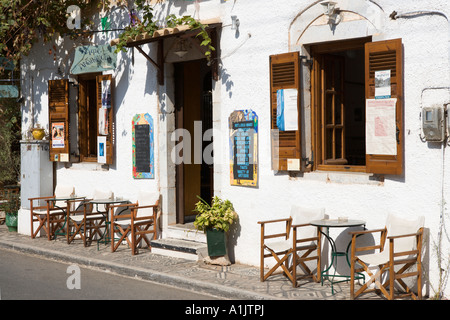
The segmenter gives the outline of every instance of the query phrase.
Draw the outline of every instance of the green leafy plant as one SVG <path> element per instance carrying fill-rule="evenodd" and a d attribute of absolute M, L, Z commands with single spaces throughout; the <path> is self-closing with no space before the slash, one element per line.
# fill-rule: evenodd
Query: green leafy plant
<path fill-rule="evenodd" d="M 194 211 L 198 213 L 194 222 L 194 226 L 195 226 L 197 230 L 204 231 L 209 228 L 213 228 L 227 232 L 234 221 L 237 220 L 237 214 L 234 210 L 233 204 L 228 200 L 223 200 L 216 196 L 212 200 L 211 206 L 201 198 L 197 196 L 201 200 L 196 203 Z"/>

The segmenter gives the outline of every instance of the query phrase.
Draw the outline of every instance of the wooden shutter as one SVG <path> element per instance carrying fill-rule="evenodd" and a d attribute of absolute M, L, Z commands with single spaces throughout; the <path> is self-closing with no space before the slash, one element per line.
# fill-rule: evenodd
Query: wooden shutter
<path fill-rule="evenodd" d="M 366 99 L 375 99 L 375 71 L 390 70 L 391 74 L 391 98 L 397 98 L 396 107 L 396 125 L 397 155 L 382 155 L 366 154 L 366 171 L 370 173 L 385 174 L 403 174 L 403 78 L 403 64 L 402 44 L 401 39 L 390 40 L 375 42 L 370 42 L 365 44 L 365 93 Z"/>
<path fill-rule="evenodd" d="M 50 147 L 50 161 L 54 161 L 69 160 L 69 96 L 68 79 L 64 79 L 60 80 L 48 80 L 48 89 L 49 121 L 49 130 L 51 134 Z M 59 128 L 63 127 L 63 138 L 64 143 L 57 143 L 57 137 L 54 135 L 53 128 Z"/>
<path fill-rule="evenodd" d="M 272 140 L 272 170 L 288 170 L 287 159 L 298 159 L 299 163 L 301 161 L 300 130 L 300 91 L 300 80 L 299 76 L 300 58 L 298 52 L 291 52 L 282 54 L 270 56 L 270 87 L 271 93 L 270 97 L 271 105 L 271 118 Z M 298 126 L 299 130 L 293 131 L 272 131 L 277 128 L 277 90 L 282 89 L 289 89 L 294 87 L 298 92 L 297 100 L 298 120 Z"/>
<path fill-rule="evenodd" d="M 113 121 L 114 117 L 114 103 L 113 99 L 114 95 L 114 83 L 112 75 L 100 75 L 96 77 L 97 102 L 97 119 L 99 119 L 99 112 L 102 107 L 102 80 L 110 80 L 111 96 L 110 108 L 107 109 L 108 126 L 108 130 L 106 135 L 100 134 L 99 126 L 97 128 L 97 136 L 106 136 L 106 164 L 113 164 L 114 146 L 114 137 L 113 135 L 114 131 L 113 129 L 114 125 Z"/>

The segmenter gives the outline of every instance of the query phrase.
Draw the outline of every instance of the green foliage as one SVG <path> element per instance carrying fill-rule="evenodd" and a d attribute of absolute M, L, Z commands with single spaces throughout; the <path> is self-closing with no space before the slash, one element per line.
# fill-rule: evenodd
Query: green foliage
<path fill-rule="evenodd" d="M 194 211 L 198 212 L 198 213 L 194 222 L 194 226 L 199 230 L 203 231 L 210 228 L 213 228 L 227 232 L 232 224 L 237 218 L 237 214 L 234 210 L 232 203 L 228 200 L 223 200 L 216 196 L 212 200 L 212 204 L 210 205 L 204 200 L 197 196 L 201 200 L 197 202 Z"/>
<path fill-rule="evenodd" d="M 62 1 L 44 0 L 37 1 L 33 0 L 0 0 L 0 56 L 6 57 L 11 60 L 17 65 L 19 60 L 22 55 L 27 55 L 35 42 L 42 38 L 46 42 L 54 38 L 55 35 L 69 33 L 73 37 L 80 36 L 67 28 L 67 21 L 68 17 L 67 10 L 68 6 L 73 5 L 78 5 L 82 11 L 92 5 L 90 0 L 83 1 L 69 0 Z M 86 19 L 81 23 L 87 24 Z"/>
<path fill-rule="evenodd" d="M 130 38 L 134 38 L 138 35 L 146 32 L 151 35 L 158 29 L 164 28 L 164 26 L 159 25 L 154 21 L 153 8 L 147 4 L 145 0 L 136 0 L 135 2 L 137 10 L 142 12 L 143 21 L 136 20 L 136 23 L 132 23 L 125 28 L 124 32 L 119 35 L 119 42 L 117 43 L 115 52 L 126 51 L 125 47 L 128 39 Z M 199 30 L 197 37 L 201 37 L 202 41 L 200 45 L 206 47 L 205 55 L 208 60 L 210 59 L 212 53 L 215 49 L 212 45 L 212 41 L 206 29 L 207 25 L 204 25 L 190 16 L 184 16 L 179 18 L 172 14 L 166 18 L 166 26 L 171 28 L 183 25 L 189 25 L 192 30 Z"/>
<path fill-rule="evenodd" d="M 20 149 L 21 127 L 21 112 L 15 99 L 3 98 L 0 101 L 0 185 L 16 184 L 18 180 L 20 172 Z"/>

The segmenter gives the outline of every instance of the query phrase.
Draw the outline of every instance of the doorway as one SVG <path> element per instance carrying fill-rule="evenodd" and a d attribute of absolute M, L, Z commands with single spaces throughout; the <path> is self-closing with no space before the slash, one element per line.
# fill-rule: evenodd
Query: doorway
<path fill-rule="evenodd" d="M 212 133 L 212 79 L 212 72 L 205 59 L 174 64 L 175 88 L 175 129 L 182 129 L 183 135 L 177 143 L 183 142 L 183 146 L 179 150 L 178 155 L 182 161 L 176 161 L 176 201 L 177 223 L 182 224 L 194 221 L 196 215 L 194 211 L 195 203 L 199 201 L 198 196 L 210 203 L 213 195 L 213 188 Z"/>

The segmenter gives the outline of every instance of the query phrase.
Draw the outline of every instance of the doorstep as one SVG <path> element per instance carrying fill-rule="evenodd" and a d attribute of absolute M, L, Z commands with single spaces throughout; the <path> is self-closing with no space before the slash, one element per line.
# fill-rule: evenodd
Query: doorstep
<path fill-rule="evenodd" d="M 167 238 L 163 239 L 151 240 L 151 252 L 157 254 L 174 257 L 195 261 L 203 260 L 202 259 L 207 256 L 207 247 L 206 243 L 197 242 L 188 240 L 171 238 Z"/>

